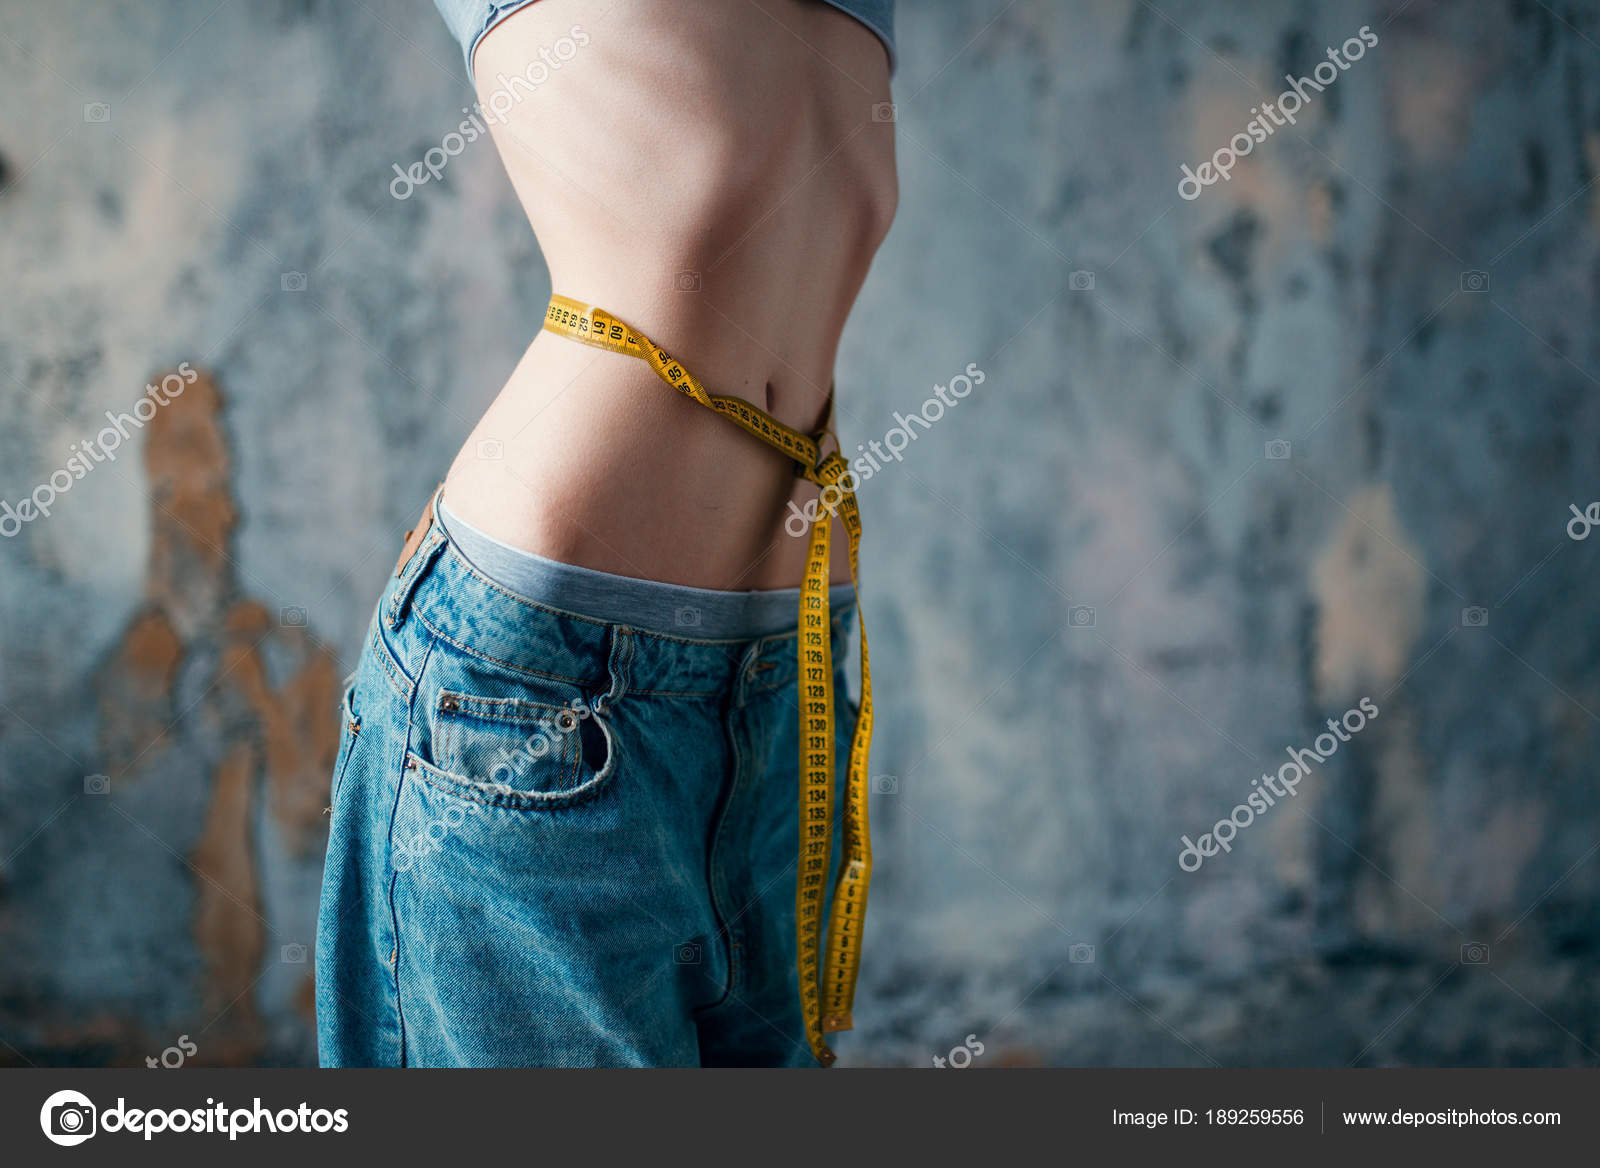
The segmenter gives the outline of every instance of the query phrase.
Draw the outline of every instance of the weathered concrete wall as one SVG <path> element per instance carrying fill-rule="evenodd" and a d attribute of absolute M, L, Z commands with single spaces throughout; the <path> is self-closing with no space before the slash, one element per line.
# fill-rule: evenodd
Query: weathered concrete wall
<path fill-rule="evenodd" d="M 877 679 L 877 865 L 859 1031 L 839 1042 L 846 1061 L 926 1063 L 976 1033 L 989 1063 L 1569 1063 L 1598 1061 L 1600 631 L 1585 589 L 1599 542 L 1568 537 L 1569 506 L 1600 499 L 1596 310 L 1600 288 L 1600 14 L 1593 3 L 1105 2 L 903 5 L 899 108 L 903 206 L 846 339 L 839 372 L 846 439 L 869 441 L 972 361 L 987 379 L 864 489 L 866 610 Z M 398 201 L 389 180 L 454 127 L 471 91 L 430 4 L 102 5 L 73 17 L 5 0 L 0 56 L 5 186 L 0 192 L 0 498 L 16 504 L 163 373 L 187 363 L 200 377 L 0 549 L 0 1062 L 136 1062 L 190 1037 L 196 1062 L 295 1062 L 313 1058 L 307 983 L 336 697 L 401 532 L 531 335 L 549 290 L 536 247 L 486 142 Z M 1197 165 L 1364 25 L 1379 42 L 1196 200 L 1179 197 L 1180 164 Z M 1179 869 L 1180 835 L 1197 839 L 1364 696 L 1381 712 L 1193 873 Z"/>

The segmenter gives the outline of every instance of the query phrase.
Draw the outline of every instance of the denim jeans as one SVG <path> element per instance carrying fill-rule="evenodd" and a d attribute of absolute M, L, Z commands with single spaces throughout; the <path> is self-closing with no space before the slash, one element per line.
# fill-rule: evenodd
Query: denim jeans
<path fill-rule="evenodd" d="M 798 754 L 796 634 L 745 641 L 671 637 L 563 611 L 549 601 L 513 595 L 476 570 L 436 522 L 413 539 L 375 614 L 353 685 L 345 697 L 316 952 L 320 1060 L 327 1066 L 576 1066 L 815 1065 L 803 1032 L 795 962 Z M 836 755 L 842 780 L 856 713 L 836 665 Z M 849 607 L 832 613 L 835 663 L 845 661 Z"/>

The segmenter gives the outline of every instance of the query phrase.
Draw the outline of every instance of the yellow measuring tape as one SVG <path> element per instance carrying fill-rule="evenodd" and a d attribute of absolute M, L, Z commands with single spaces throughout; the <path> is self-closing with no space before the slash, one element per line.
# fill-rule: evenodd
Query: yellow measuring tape
<path fill-rule="evenodd" d="M 835 720 L 829 608 L 830 514 L 825 506 L 812 526 L 800 601 L 798 650 L 800 711 L 799 867 L 796 895 L 799 984 L 808 1042 L 815 1057 L 826 1067 L 836 1059 L 822 1035 L 851 1028 L 863 923 L 872 865 L 868 818 L 869 770 L 872 706 L 866 636 L 861 623 L 861 703 L 850 751 L 841 840 L 842 855 L 827 932 L 825 962 L 820 959 L 825 889 L 831 860 L 835 765 Z M 847 463 L 837 451 L 820 457 L 821 433 L 810 437 L 740 399 L 712 394 L 676 360 L 647 337 L 606 312 L 568 297 L 552 295 L 543 328 L 591 346 L 643 359 L 669 385 L 794 459 L 799 475 L 838 495 L 837 511 L 847 534 L 851 581 L 857 581 L 860 520 Z"/>

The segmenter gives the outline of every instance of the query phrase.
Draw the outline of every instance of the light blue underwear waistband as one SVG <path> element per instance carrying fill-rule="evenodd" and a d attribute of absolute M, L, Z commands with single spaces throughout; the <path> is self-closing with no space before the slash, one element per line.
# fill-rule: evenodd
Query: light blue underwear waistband
<path fill-rule="evenodd" d="M 459 41 L 465 54 L 469 80 L 473 75 L 472 61 L 475 48 L 491 28 L 534 0 L 433 0 L 451 31 Z M 896 63 L 896 52 L 893 16 L 894 0 L 826 0 L 824 1 L 856 18 L 879 37 L 887 50 L 892 72 Z M 557 57 L 561 59 L 558 45 L 552 49 Z"/>
<path fill-rule="evenodd" d="M 794 631 L 798 625 L 800 589 L 729 591 L 705 589 L 622 576 L 555 561 L 509 545 L 473 527 L 448 510 L 441 494 L 436 502 L 436 516 L 445 533 L 474 568 L 501 587 L 525 599 L 597 620 L 682 638 L 747 640 Z M 835 612 L 856 600 L 854 586 L 847 584 L 830 588 L 830 607 Z"/>

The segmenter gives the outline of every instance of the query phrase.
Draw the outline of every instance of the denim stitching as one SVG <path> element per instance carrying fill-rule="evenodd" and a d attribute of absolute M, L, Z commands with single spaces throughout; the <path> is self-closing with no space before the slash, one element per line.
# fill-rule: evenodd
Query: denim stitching
<path fill-rule="evenodd" d="M 568 684 L 581 688 L 589 688 L 599 683 L 596 679 L 583 679 L 533 670 L 469 647 L 455 640 L 435 627 L 418 606 L 414 606 L 411 611 L 413 617 L 425 625 L 433 636 L 465 654 L 525 675 Z M 629 689 L 629 694 L 635 696 L 648 696 L 714 699 L 720 697 L 722 690 L 684 691 L 641 689 Z"/>
<path fill-rule="evenodd" d="M 352 699 L 357 685 L 351 685 L 340 702 L 340 715 L 342 720 L 340 752 L 337 759 L 330 796 L 330 804 L 336 806 L 345 775 L 359 738 L 361 719 L 354 709 Z"/>
<path fill-rule="evenodd" d="M 735 998 L 745 959 L 735 953 L 742 948 L 743 933 L 735 917 L 731 923 L 720 901 L 718 879 L 721 865 L 719 853 L 743 784 L 744 760 L 735 723 L 736 714 L 740 706 L 730 705 L 724 716 L 724 729 L 732 754 L 732 778 L 713 836 L 707 859 L 708 888 L 712 908 L 722 932 L 728 952 L 728 976 L 722 997 L 695 1010 L 696 1014 L 713 1012 Z"/>
<path fill-rule="evenodd" d="M 610 757 L 605 767 L 586 783 L 566 791 L 543 793 L 534 792 L 490 793 L 480 785 L 428 763 L 414 752 L 408 751 L 406 757 L 406 769 L 417 775 L 422 782 L 448 796 L 513 811 L 558 811 L 588 803 L 607 791 L 618 775 Z M 612 755 L 616 755 L 617 747 L 606 727 Z"/>
<path fill-rule="evenodd" d="M 439 629 L 426 615 L 423 606 L 412 604 L 409 610 L 435 637 L 468 655 L 525 675 L 566 683 L 582 688 L 595 684 L 593 680 L 535 670 L 503 659 L 461 643 Z M 518 605 L 540 612 L 574 620 L 601 629 L 622 627 L 534 602 L 510 592 L 483 575 L 457 552 L 453 543 L 446 535 L 444 541 L 447 550 L 454 552 L 460 570 L 472 576 L 486 587 Z M 749 644 L 739 640 L 692 640 L 629 627 L 631 636 L 669 644 L 693 647 L 717 647 Z M 720 686 L 710 690 L 694 690 L 630 689 L 630 693 L 639 696 L 716 699 L 724 692 Z M 792 633 L 777 633 L 757 639 L 766 644 L 779 644 L 797 639 L 798 629 Z M 786 686 L 791 678 L 781 677 L 751 688 L 758 691 L 772 690 Z M 830 624 L 841 627 L 846 623 L 846 609 L 834 614 Z"/>
<path fill-rule="evenodd" d="M 454 746 L 454 741 L 445 737 L 453 728 L 451 723 L 466 723 L 461 732 L 472 733 L 470 724 L 475 722 L 516 728 L 520 732 L 524 730 L 541 731 L 548 727 L 559 727 L 559 718 L 549 715 L 518 718 L 486 712 L 478 712 L 459 707 L 453 710 L 443 708 L 442 701 L 447 694 L 460 700 L 479 702 L 494 700 L 475 698 L 441 689 L 439 698 L 430 703 L 434 743 L 433 756 L 439 760 L 446 753 L 437 743 L 442 738 Z M 560 777 L 563 791 L 580 776 L 583 760 L 580 740 L 575 728 L 559 732 L 560 753 L 549 758 Z M 465 782 L 478 782 L 474 777 L 447 771 L 435 761 L 435 768 Z M 563 707 L 540 707 L 544 709 L 559 710 Z M 486 732 L 491 726 L 480 726 Z M 521 746 L 511 754 L 520 753 Z"/>
<path fill-rule="evenodd" d="M 392 686 L 400 698 L 409 706 L 414 690 L 414 683 L 405 672 L 384 639 L 380 629 L 374 628 L 369 646 Z"/>
<path fill-rule="evenodd" d="M 435 525 L 401 570 L 400 576 L 390 593 L 388 605 L 387 622 L 392 629 L 399 627 L 414 596 L 435 559 L 447 541 Z"/>
<path fill-rule="evenodd" d="M 470 717 L 518 724 L 551 722 L 557 720 L 561 712 L 572 710 L 570 706 L 535 702 L 518 698 L 488 698 L 441 688 L 438 704 L 440 712 L 465 715 Z M 445 708 L 441 703 L 448 698 L 456 704 L 452 708 Z M 530 711 L 520 716 L 515 713 L 519 708 Z M 504 707 L 510 707 L 509 712 L 500 712 Z"/>
<path fill-rule="evenodd" d="M 469 655 L 526 675 L 564 683 L 582 688 L 594 683 L 588 680 L 530 669 L 469 647 L 455 640 L 433 625 L 420 609 L 413 609 L 413 615 L 426 626 L 434 637 Z"/>
<path fill-rule="evenodd" d="M 385 864 L 389 869 L 388 904 L 390 911 L 393 961 L 389 980 L 393 988 L 393 999 L 398 1025 L 398 1038 L 399 1046 L 397 1066 L 408 1066 L 403 1006 L 399 983 L 401 961 L 399 946 L 401 935 L 395 896 L 399 873 L 393 864 L 395 822 L 398 817 L 398 805 L 405 786 L 407 770 L 403 761 L 398 775 L 386 833 Z M 413 699 L 407 706 L 406 753 L 409 758 L 415 729 L 414 708 L 416 694 L 414 688 Z M 431 641 L 424 650 L 418 672 L 421 678 L 434 649 Z"/>

